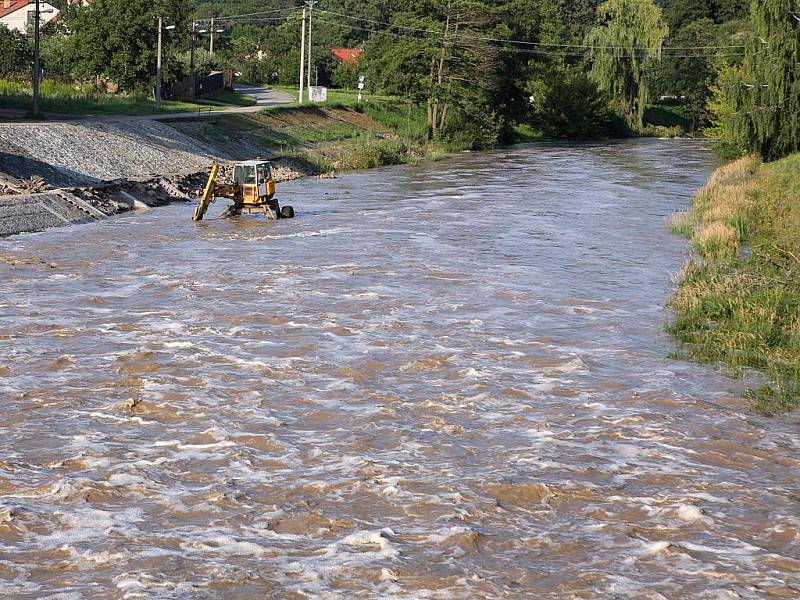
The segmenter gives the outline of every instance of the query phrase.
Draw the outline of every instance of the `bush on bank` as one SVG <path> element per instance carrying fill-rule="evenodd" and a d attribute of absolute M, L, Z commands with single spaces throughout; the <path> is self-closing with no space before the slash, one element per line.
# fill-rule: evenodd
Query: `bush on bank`
<path fill-rule="evenodd" d="M 702 362 L 724 364 L 739 376 L 748 368 L 760 370 L 767 375 L 768 383 L 748 392 L 756 411 L 769 415 L 790 410 L 800 404 L 800 153 L 774 163 L 764 164 L 755 157 L 746 157 L 719 169 L 696 197 L 691 211 L 673 216 L 670 226 L 673 231 L 691 240 L 696 255 L 685 265 L 677 292 L 670 303 L 675 315 L 667 330 L 682 344 L 689 357 Z"/>

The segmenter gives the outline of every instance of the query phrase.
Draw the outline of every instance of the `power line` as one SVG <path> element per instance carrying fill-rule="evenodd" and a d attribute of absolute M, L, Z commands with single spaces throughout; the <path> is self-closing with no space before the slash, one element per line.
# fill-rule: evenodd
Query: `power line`
<path fill-rule="evenodd" d="M 476 49 L 495 49 L 504 52 L 509 52 L 536 55 L 571 57 L 581 57 L 586 56 L 590 49 L 601 49 L 601 47 L 588 48 L 582 52 L 566 50 L 561 51 L 532 48 L 517 48 L 483 44 L 472 44 L 467 46 Z M 423 37 L 357 26 L 323 19 L 319 19 L 325 24 L 378 34 L 386 35 L 406 39 L 423 39 Z M 708 56 L 689 54 L 665 54 L 669 58 L 708 58 Z M 630 48 L 614 47 L 614 50 L 629 51 L 646 50 L 643 48 Z M 484 39 L 459 35 L 454 38 L 470 42 L 474 39 Z M 317 10 L 320 12 L 331 12 L 329 11 Z M 442 36 L 443 32 L 435 35 Z"/>
<path fill-rule="evenodd" d="M 256 24 L 260 23 L 281 22 L 287 22 L 290 16 L 286 16 L 282 17 L 261 17 L 249 19 L 245 19 L 234 21 L 229 21 L 225 24 L 229 25 L 233 25 Z"/>
<path fill-rule="evenodd" d="M 581 44 L 568 44 L 526 41 L 527 40 L 505 39 L 471 35 L 470 38 L 485 41 L 529 46 L 563 48 L 590 49 L 600 49 L 604 50 L 613 49 L 626 50 L 630 49 L 622 46 L 597 46 Z M 317 11 L 324 13 L 356 21 L 366 22 L 378 25 L 439 36 L 443 35 L 444 31 L 410 27 L 397 24 L 378 21 L 321 9 Z M 744 46 L 736 45 L 726 46 L 676 46 L 664 48 L 676 50 L 710 50 L 733 49 L 744 49 Z M 652 50 L 648 47 L 634 47 L 635 50 Z"/>
<path fill-rule="evenodd" d="M 600 46 L 583 44 L 570 44 L 543 42 L 536 42 L 525 40 L 496 38 L 484 36 L 470 35 L 470 39 L 488 42 L 546 48 L 557 48 L 581 50 L 620 50 L 624 51 L 637 50 L 649 51 L 654 49 L 649 47 Z M 344 14 L 317 8 L 317 12 L 360 22 L 434 36 L 441 36 L 445 33 L 440 30 L 413 27 Z M 216 21 L 230 20 L 252 22 L 261 22 L 262 19 L 249 19 L 255 17 L 283 12 L 291 13 L 302 10 L 300 6 L 259 12 L 219 17 L 214 17 Z M 736 45 L 721 45 L 717 46 L 665 46 L 662 50 L 669 51 L 737 50 L 744 50 L 746 46 Z M 365 27 L 349 26 L 353 29 L 373 33 L 382 33 L 390 35 L 401 36 L 388 31 Z M 562 56 L 583 56 L 584 52 L 563 53 Z M 690 58 L 696 56 L 688 55 L 669 55 L 678 58 Z M 328 21 L 324 21 L 329 24 L 346 25 Z M 210 21 L 210 19 L 201 19 L 198 21 Z"/>
<path fill-rule="evenodd" d="M 287 8 L 251 13 L 247 13 L 235 15 L 212 17 L 216 22 L 243 19 L 250 17 L 258 17 L 264 15 L 269 15 L 284 12 L 295 12 L 302 9 L 300 7 L 295 7 L 291 8 Z M 203 22 L 210 21 L 211 17 L 204 19 L 198 19 L 198 22 Z"/>

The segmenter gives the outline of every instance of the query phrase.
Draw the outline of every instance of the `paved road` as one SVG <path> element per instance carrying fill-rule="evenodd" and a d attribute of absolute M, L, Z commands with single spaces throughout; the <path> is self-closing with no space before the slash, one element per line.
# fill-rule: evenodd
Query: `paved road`
<path fill-rule="evenodd" d="M 295 101 L 294 97 L 286 93 L 254 86 L 242 85 L 234 85 L 235 89 L 238 93 L 255 98 L 257 102 L 257 107 L 291 103 Z"/>
<path fill-rule="evenodd" d="M 291 103 L 295 101 L 294 97 L 285 93 L 254 86 L 236 85 L 235 89 L 240 93 L 254 97 L 257 101 L 257 105 L 242 107 L 235 106 L 227 107 L 210 106 L 201 110 L 188 112 L 145 115 L 74 116 L 52 115 L 45 121 L 33 121 L 17 120 L 5 122 L 0 122 L 0 127 L 25 123 L 39 123 L 45 125 L 57 123 L 107 123 L 147 121 L 174 120 L 203 118 L 223 114 L 243 114 L 257 112 L 267 106 L 271 106 Z"/>

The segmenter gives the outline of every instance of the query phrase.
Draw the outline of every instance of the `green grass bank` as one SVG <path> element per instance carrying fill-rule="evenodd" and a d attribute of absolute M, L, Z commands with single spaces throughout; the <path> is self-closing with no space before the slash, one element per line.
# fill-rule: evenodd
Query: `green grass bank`
<path fill-rule="evenodd" d="M 392 98 L 375 99 L 358 105 L 353 98 L 330 99 L 324 104 L 291 104 L 268 107 L 254 113 L 212 116 L 199 123 L 178 122 L 169 124 L 173 127 L 218 147 L 229 147 L 232 156 L 246 147 L 246 152 L 288 157 L 302 164 L 307 172 L 322 174 L 434 160 L 469 147 L 469 141 L 427 141 L 426 109 Z"/>
<path fill-rule="evenodd" d="M 159 111 L 153 99 L 144 95 L 128 94 L 113 94 L 99 92 L 89 85 L 77 85 L 47 81 L 43 81 L 41 87 L 40 110 L 47 113 L 63 115 L 142 115 L 166 113 L 191 112 L 201 109 L 208 110 L 214 108 L 194 103 L 175 101 L 164 101 Z M 23 83 L 5 80 L 0 80 L 0 109 L 30 110 L 32 102 L 32 89 L 30 83 Z"/>
<path fill-rule="evenodd" d="M 759 370 L 767 377 L 764 384 L 747 392 L 754 408 L 762 414 L 773 415 L 794 409 L 800 404 L 800 153 L 766 165 L 754 157 L 743 158 L 719 169 L 696 197 L 692 209 L 672 217 L 671 230 L 690 239 L 695 252 L 682 271 L 677 292 L 669 304 L 675 315 L 666 328 L 679 341 L 686 356 L 697 361 L 724 365 L 736 376 L 741 376 L 749 369 Z"/>

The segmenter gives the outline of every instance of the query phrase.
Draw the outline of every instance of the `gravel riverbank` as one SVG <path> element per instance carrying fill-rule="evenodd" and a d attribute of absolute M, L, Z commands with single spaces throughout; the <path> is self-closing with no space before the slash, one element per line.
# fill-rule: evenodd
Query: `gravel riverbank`
<path fill-rule="evenodd" d="M 82 222 L 131 210 L 162 205 L 174 201 L 188 201 L 202 193 L 211 163 L 217 162 L 223 164 L 222 179 L 229 178 L 233 161 L 260 156 L 273 162 L 276 179 L 280 182 L 316 174 L 312 170 L 291 159 L 275 157 L 259 141 L 232 131 L 216 144 L 206 136 L 201 139 L 184 132 L 166 122 L 143 121 L 134 123 L 32 124 L 0 124 L 0 237 Z M 45 197 L 40 194 L 61 190 L 99 212 L 88 215 L 60 196 Z M 220 131 L 227 133 L 223 123 Z"/>

